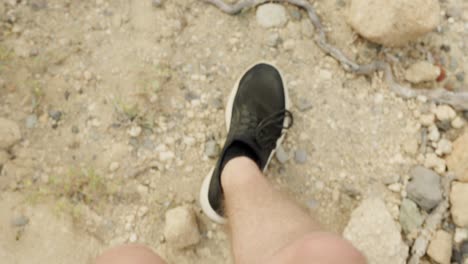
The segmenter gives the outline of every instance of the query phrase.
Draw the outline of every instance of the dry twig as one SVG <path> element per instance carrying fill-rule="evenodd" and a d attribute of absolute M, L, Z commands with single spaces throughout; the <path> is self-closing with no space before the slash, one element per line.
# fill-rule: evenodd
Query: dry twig
<path fill-rule="evenodd" d="M 411 87 L 402 85 L 395 81 L 393 73 L 390 65 L 387 61 L 377 60 L 367 65 L 360 65 L 347 57 L 342 51 L 328 42 L 324 28 L 318 15 L 313 6 L 306 0 L 277 0 L 274 2 L 282 2 L 291 4 L 299 7 L 307 11 L 310 20 L 314 26 L 317 33 L 314 39 L 317 45 L 325 52 L 340 62 L 345 70 L 358 74 L 366 75 L 370 75 L 378 71 L 383 71 L 385 74 L 385 79 L 391 90 L 401 97 L 406 98 L 414 98 L 420 95 L 425 96 L 434 102 L 448 104 L 459 110 L 468 110 L 468 92 L 461 92 L 459 93 L 451 92 L 441 88 L 435 89 L 414 89 Z M 268 0 L 242 0 L 234 4 L 227 4 L 222 0 L 203 0 L 217 7 L 224 12 L 233 15 L 237 14 L 244 9 L 251 8 L 263 3 L 268 2 Z"/>
<path fill-rule="evenodd" d="M 420 232 L 419 235 L 414 242 L 411 251 L 411 256 L 408 263 L 411 264 L 419 264 L 421 259 L 426 253 L 428 246 L 433 234 L 440 225 L 449 207 L 449 196 L 451 184 L 454 178 L 455 178 L 453 174 L 449 174 L 442 178 L 444 199 L 431 213 L 426 219 L 424 227 Z"/>

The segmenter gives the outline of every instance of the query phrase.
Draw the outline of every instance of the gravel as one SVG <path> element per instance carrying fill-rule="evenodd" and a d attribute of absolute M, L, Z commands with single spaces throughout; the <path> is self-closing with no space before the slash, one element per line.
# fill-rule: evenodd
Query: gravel
<path fill-rule="evenodd" d="M 442 199 L 442 194 L 440 180 L 440 176 L 433 171 L 420 166 L 417 166 L 410 171 L 411 180 L 408 184 L 406 190 L 409 198 L 412 200 L 422 208 L 427 211 L 429 211 L 437 205 Z"/>
<path fill-rule="evenodd" d="M 307 159 L 307 153 L 305 149 L 297 149 L 294 154 L 294 158 L 297 164 L 302 164 L 306 163 Z"/>

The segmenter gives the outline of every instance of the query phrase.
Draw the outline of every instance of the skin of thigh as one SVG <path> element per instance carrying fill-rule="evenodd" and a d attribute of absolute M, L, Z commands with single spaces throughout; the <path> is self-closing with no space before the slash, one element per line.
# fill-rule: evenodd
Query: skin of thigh
<path fill-rule="evenodd" d="M 346 240 L 339 236 L 328 232 L 317 232 L 315 233 L 307 234 L 302 238 L 281 249 L 277 252 L 268 260 L 264 263 L 279 264 L 341 264 L 345 263 L 350 264 L 366 264 L 367 262 L 364 256 Z"/>

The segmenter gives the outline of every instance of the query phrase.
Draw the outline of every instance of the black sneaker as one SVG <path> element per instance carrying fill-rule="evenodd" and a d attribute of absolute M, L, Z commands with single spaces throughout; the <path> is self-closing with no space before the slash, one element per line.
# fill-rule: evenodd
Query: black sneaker
<path fill-rule="evenodd" d="M 226 109 L 226 123 L 228 134 L 223 150 L 217 163 L 204 180 L 201 188 L 200 199 L 201 206 L 205 214 L 215 222 L 224 223 L 223 192 L 220 180 L 223 162 L 227 149 L 235 143 L 239 143 L 249 147 L 256 157 L 255 161 L 261 170 L 265 171 L 273 156 L 276 148 L 282 141 L 286 131 L 292 124 L 292 114 L 288 111 L 289 103 L 288 93 L 279 70 L 270 64 L 260 63 L 248 69 L 237 82 L 230 95 Z"/>

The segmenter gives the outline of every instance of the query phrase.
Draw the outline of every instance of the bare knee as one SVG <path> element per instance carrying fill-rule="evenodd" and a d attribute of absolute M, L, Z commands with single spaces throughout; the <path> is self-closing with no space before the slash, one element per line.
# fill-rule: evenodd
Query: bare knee
<path fill-rule="evenodd" d="M 339 236 L 329 233 L 322 232 L 324 233 L 317 233 L 308 235 L 301 239 L 295 242 L 278 252 L 275 258 L 278 262 L 273 262 L 278 264 L 293 263 L 299 264 L 322 263 L 339 264 L 343 263 L 356 264 L 363 264 L 367 263 L 365 257 L 347 241 Z"/>
<path fill-rule="evenodd" d="M 240 187 L 252 184 L 252 182 L 257 180 L 262 177 L 261 172 L 255 162 L 245 157 L 239 157 L 233 159 L 227 163 L 223 170 L 222 175 L 221 181 L 223 188 L 230 187 Z"/>
<path fill-rule="evenodd" d="M 95 263 L 98 264 L 166 264 L 163 260 L 150 249 L 143 245 L 133 244 L 131 245 L 125 245 L 112 248 L 106 251 L 96 259 Z"/>

